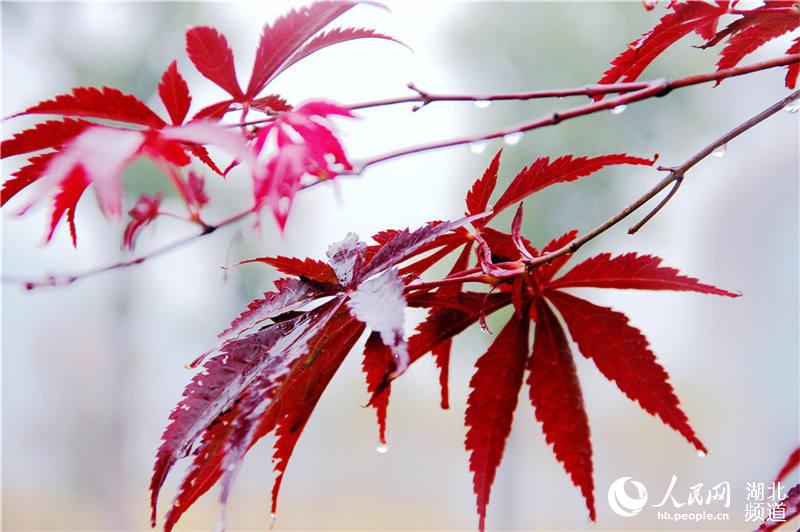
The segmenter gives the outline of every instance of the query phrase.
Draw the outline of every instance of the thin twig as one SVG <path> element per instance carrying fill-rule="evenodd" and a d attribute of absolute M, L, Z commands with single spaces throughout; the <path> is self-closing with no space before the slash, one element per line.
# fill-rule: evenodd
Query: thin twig
<path fill-rule="evenodd" d="M 637 232 L 657 214 L 660 212 L 677 192 L 683 182 L 683 176 L 677 176 L 673 182 L 673 186 L 665 197 L 647 214 L 637 223 L 628 229 L 628 234 L 634 234 Z"/>
<path fill-rule="evenodd" d="M 530 121 L 524 122 L 511 127 L 476 136 L 466 136 L 410 147 L 376 156 L 356 164 L 350 173 L 359 175 L 370 166 L 412 154 L 487 141 L 516 133 L 522 133 L 557 124 L 570 119 L 591 114 L 655 97 L 663 96 L 675 89 L 738 76 L 765 69 L 800 62 L 800 54 L 793 54 L 754 64 L 705 74 L 686 77 L 670 81 L 665 79 L 646 82 L 641 88 L 609 98 L 551 113 Z"/>
<path fill-rule="evenodd" d="M 363 102 L 345 106 L 352 111 L 413 103 L 415 111 L 433 103 L 444 102 L 475 102 L 524 101 L 538 99 L 561 98 L 573 96 L 582 96 L 595 97 L 610 94 L 621 94 L 642 90 L 664 80 L 645 81 L 608 84 L 590 84 L 573 88 L 501 93 L 477 94 L 451 94 L 426 92 L 413 84 L 407 85 L 416 95 L 396 97 Z M 699 75 L 682 78 L 669 82 L 670 89 L 725 79 L 758 71 L 799 62 L 800 55 L 792 54 L 755 64 Z M 230 127 L 239 127 L 257 125 L 273 121 L 275 116 L 250 121 L 226 124 Z"/>
<path fill-rule="evenodd" d="M 419 94 L 415 97 L 403 97 L 355 105 L 350 108 L 364 108 L 401 103 L 420 102 L 436 97 L 442 99 L 437 101 L 459 101 L 527 99 L 573 95 L 597 96 L 612 93 L 620 94 L 615 97 L 564 110 L 512 127 L 474 137 L 462 137 L 391 152 L 368 159 L 355 166 L 354 171 L 342 175 L 358 175 L 371 166 L 409 155 L 501 137 L 511 133 L 522 132 L 557 124 L 568 119 L 591 114 L 622 105 L 654 97 L 661 97 L 675 89 L 729 78 L 800 62 L 800 54 L 792 54 L 745 66 L 671 80 L 660 80 L 603 86 L 589 85 L 580 88 L 477 96 L 441 95 L 431 95 L 413 87 Z M 2 276 L 2 283 L 19 285 L 29 290 L 41 287 L 69 285 L 78 280 L 105 272 L 130 267 L 180 248 L 221 228 L 238 222 L 255 213 L 249 208 L 216 223 L 206 225 L 201 232 L 181 238 L 151 252 L 126 260 L 72 274 L 49 275 L 41 280 L 27 280 L 11 276 Z M 533 265 L 544 263 L 562 255 L 576 251 L 579 247 L 616 224 L 660 192 L 677 178 L 672 172 L 643 196 L 615 216 L 565 247 L 535 259 Z M 684 172 L 712 152 L 717 145 L 710 145 L 680 167 Z M 761 114 L 741 126 L 742 131 L 732 130 L 732 138 L 774 113 L 775 109 L 751 124 Z M 789 102 L 798 97 L 796 92 L 782 101 Z M 301 190 L 313 187 L 325 180 L 306 185 Z"/>

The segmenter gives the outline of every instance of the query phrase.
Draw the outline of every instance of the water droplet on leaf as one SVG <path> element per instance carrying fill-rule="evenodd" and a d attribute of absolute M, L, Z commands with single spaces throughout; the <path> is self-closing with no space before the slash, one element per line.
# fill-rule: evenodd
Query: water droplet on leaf
<path fill-rule="evenodd" d="M 469 148 L 472 153 L 476 154 L 480 154 L 484 152 L 486 148 L 487 144 L 485 141 L 476 141 L 469 144 Z"/>
<path fill-rule="evenodd" d="M 712 155 L 715 157 L 720 159 L 724 157 L 726 153 L 727 149 L 727 145 L 723 143 L 723 145 L 718 147 L 713 150 Z"/>
<path fill-rule="evenodd" d="M 503 138 L 504 143 L 507 145 L 515 145 L 519 143 L 523 136 L 523 132 L 516 132 L 505 135 Z"/>
<path fill-rule="evenodd" d="M 380 454 L 386 454 L 388 451 L 388 447 L 385 443 L 381 443 L 376 446 L 376 451 Z"/>
<path fill-rule="evenodd" d="M 483 109 L 488 108 L 491 104 L 492 102 L 488 100 L 475 100 L 474 103 L 475 107 L 479 109 Z"/>
<path fill-rule="evenodd" d="M 707 454 L 703 451 L 698 451 L 697 454 L 701 458 L 706 456 Z"/>
<path fill-rule="evenodd" d="M 627 108 L 627 105 L 623 104 L 621 104 L 610 109 L 611 114 L 618 115 L 622 114 Z"/>

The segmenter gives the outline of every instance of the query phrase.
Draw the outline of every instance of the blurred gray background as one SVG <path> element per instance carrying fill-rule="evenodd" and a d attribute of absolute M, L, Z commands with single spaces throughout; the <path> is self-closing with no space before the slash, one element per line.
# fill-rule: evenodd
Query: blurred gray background
<path fill-rule="evenodd" d="M 266 215 L 262 234 L 229 228 L 179 251 L 136 267 L 87 279 L 72 286 L 29 293 L 4 285 L 2 301 L 2 527 L 7 530 L 143 530 L 148 526 L 147 487 L 153 456 L 168 414 L 192 374 L 183 367 L 251 300 L 272 286 L 268 268 L 244 265 L 225 274 L 220 267 L 247 258 L 275 254 L 322 257 L 328 244 L 352 230 L 364 238 L 377 230 L 460 216 L 465 192 L 502 145 L 498 140 L 477 156 L 464 147 L 416 156 L 372 168 L 362 177 L 323 187 L 300 194 L 283 238 Z M 593 435 L 598 529 L 744 529 L 745 483 L 770 481 L 798 439 L 798 115 L 781 113 L 730 144 L 724 159 L 709 158 L 694 169 L 670 206 L 635 237 L 627 236 L 625 223 L 580 250 L 578 260 L 600 251 L 653 253 L 690 275 L 745 295 L 735 301 L 693 294 L 586 290 L 593 301 L 624 311 L 648 335 L 709 455 L 701 459 L 682 438 L 630 402 L 586 360 L 575 354 Z M 654 25 L 661 12 L 647 13 L 639 3 L 492 3 L 390 2 L 391 14 L 365 5 L 350 12 L 341 23 L 379 28 L 412 46 L 414 54 L 388 42 L 351 42 L 320 53 L 283 75 L 272 88 L 295 102 L 318 96 L 349 103 L 404 94 L 409 80 L 432 92 L 510 91 L 571 86 L 595 81 L 628 42 Z M 463 438 L 463 411 L 473 364 L 492 337 L 473 329 L 454 342 L 451 411 L 438 409 L 437 373 L 430 358 L 416 365 L 394 388 L 389 414 L 389 453 L 379 456 L 373 411 L 361 407 L 367 400 L 357 348 L 338 372 L 302 436 L 287 472 L 279 504 L 277 530 L 473 529 L 477 522 Z M 175 57 L 194 94 L 193 111 L 222 94 L 197 74 L 183 53 L 183 32 L 188 25 L 214 25 L 232 42 L 241 81 L 246 81 L 262 24 L 288 8 L 291 2 L 242 3 L 2 3 L 2 116 L 80 85 L 115 86 L 161 108 L 154 91 L 160 74 Z M 782 71 L 772 70 L 710 86 L 690 88 L 631 107 L 619 115 L 601 113 L 528 134 L 518 145 L 506 147 L 501 169 L 504 182 L 540 155 L 626 153 L 648 156 L 660 152 L 662 164 L 675 165 L 724 132 L 785 95 Z M 489 529 L 583 530 L 590 527 L 582 500 L 546 444 L 524 392 L 495 485 L 487 521 Z M 361 120 L 343 125 L 347 147 L 354 159 L 401 146 L 522 122 L 569 101 L 496 104 L 481 110 L 470 104 L 435 104 L 415 114 L 403 107 L 364 111 Z M 79 248 L 73 251 L 64 229 L 49 246 L 41 246 L 48 209 L 42 205 L 23 218 L 12 216 L 19 200 L 2 214 L 2 265 L 5 274 L 36 277 L 118 261 L 122 225 L 103 220 L 90 193 L 78 211 Z M 556 186 L 526 203 L 525 231 L 538 245 L 571 228 L 589 230 L 661 178 L 655 169 L 621 167 L 575 184 Z M 677 524 L 657 521 L 654 508 L 627 520 L 612 513 L 605 500 L 609 484 L 620 476 L 633 476 L 660 498 L 675 473 L 677 496 L 685 498 L 692 484 L 732 483 L 731 521 Z M 251 450 L 236 485 L 228 514 L 232 530 L 268 527 L 271 438 Z M 713 71 L 716 53 L 693 49 L 694 37 L 670 50 L 645 73 L 646 78 Z M 225 182 L 208 174 L 212 221 L 249 203 L 248 176 L 236 172 Z M 138 163 L 128 172 L 129 203 L 142 191 L 171 191 L 154 167 Z M 215 490 L 184 515 L 182 530 L 212 530 L 218 512 Z M 139 253 L 194 230 L 166 217 L 141 235 Z M 782 54 L 788 43 L 781 38 L 745 61 Z M 3 124 L 3 139 L 34 122 L 21 117 Z M 179 467 L 163 490 L 162 507 L 169 503 L 181 472 Z M 3 160 L 4 179 L 22 162 Z M 496 330 L 505 314 L 490 320 Z"/>

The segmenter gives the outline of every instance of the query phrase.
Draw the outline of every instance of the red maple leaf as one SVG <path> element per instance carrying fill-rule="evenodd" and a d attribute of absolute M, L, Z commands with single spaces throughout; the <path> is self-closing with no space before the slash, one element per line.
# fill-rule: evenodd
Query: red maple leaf
<path fill-rule="evenodd" d="M 59 148 L 74 138 L 94 123 L 83 120 L 76 120 L 67 118 L 62 121 L 46 121 L 26 130 L 19 132 L 10 139 L 2 141 L 0 149 L 2 153 L 1 158 L 24 154 L 51 148 Z"/>
<path fill-rule="evenodd" d="M 454 222 L 430 224 L 415 231 L 397 231 L 369 260 L 364 256 L 367 246 L 352 234 L 329 248 L 327 266 L 316 261 L 279 258 L 256 259 L 301 276 L 276 281 L 276 290 L 253 302 L 218 338 L 219 343 L 192 363 L 193 368 L 204 362 L 203 369 L 185 389 L 183 400 L 172 412 L 157 455 L 151 485 L 154 520 L 158 495 L 165 479 L 177 460 L 194 452 L 195 460 L 167 517 L 167 529 L 171 528 L 183 511 L 214 483 L 221 480 L 223 507 L 235 472 L 248 450 L 260 438 L 274 430 L 278 438 L 275 455 L 280 479 L 299 435 L 324 387 L 358 338 L 365 325 L 373 331 L 372 347 L 379 341 L 392 355 L 376 375 L 382 381 L 371 389 L 377 391 L 392 370 L 391 378 L 398 376 L 407 362 L 408 349 L 402 328 L 405 310 L 404 283 L 396 266 L 442 236 L 470 221 L 473 217 Z M 325 348 L 317 348 L 320 338 L 329 338 Z M 313 394 L 305 393 L 310 385 L 315 390 Z M 346 342 L 340 335 L 349 330 Z M 277 498 L 279 482 L 272 493 Z"/>
<path fill-rule="evenodd" d="M 123 93 L 117 89 L 106 87 L 99 89 L 92 87 L 82 87 L 73 89 L 72 93 L 57 96 L 50 100 L 41 102 L 13 116 L 18 116 L 30 114 L 53 114 L 65 116 L 74 116 L 104 119 L 159 128 L 165 126 L 165 122 L 146 105 L 134 96 Z"/>
<path fill-rule="evenodd" d="M 527 316 L 519 317 L 515 312 L 485 354 L 478 359 L 475 372 L 470 383 L 471 391 L 465 416 L 465 423 L 468 429 L 464 445 L 470 454 L 470 469 L 473 473 L 473 485 L 476 496 L 481 530 L 484 530 L 486 511 L 495 474 L 503 455 L 506 440 L 511 430 L 512 420 L 523 379 L 526 362 L 529 351 L 529 321 Z"/>
<path fill-rule="evenodd" d="M 775 482 L 780 482 L 788 477 L 788 475 L 800 465 L 800 447 L 797 447 L 789 456 L 784 464 L 775 478 Z"/>
<path fill-rule="evenodd" d="M 577 179 L 611 164 L 652 164 L 651 160 L 621 154 L 591 158 L 566 156 L 552 161 L 544 157 L 518 174 L 492 210 L 486 212 L 499 169 L 499 156 L 470 192 L 467 202 L 469 217 L 453 222 L 432 222 L 415 231 L 384 231 L 373 236 L 376 244 L 369 246 L 352 233 L 328 249 L 328 262 L 281 257 L 254 259 L 295 277 L 276 281 L 276 290 L 255 301 L 217 338 L 219 343 L 192 364 L 205 366 L 185 390 L 183 400 L 173 412 L 158 453 L 152 484 L 154 511 L 161 485 L 176 461 L 192 452 L 195 456 L 167 518 L 169 530 L 188 506 L 218 481 L 222 484 L 221 502 L 225 505 L 233 478 L 249 448 L 264 435 L 274 431 L 277 436 L 275 456 L 278 481 L 273 489 L 273 511 L 283 473 L 297 441 L 325 387 L 364 328 L 372 329 L 364 350 L 363 366 L 371 405 L 376 410 L 381 444 L 386 441 L 386 415 L 392 384 L 408 366 L 430 351 L 436 354 L 441 371 L 442 405 L 447 407 L 447 370 L 452 338 L 501 308 L 512 306 L 515 313 L 476 365 L 465 420 L 468 431 L 466 441 L 482 529 L 491 492 L 523 381 L 528 383 L 532 407 L 556 456 L 584 496 L 591 519 L 595 519 L 590 432 L 567 335 L 558 318 L 557 311 L 582 354 L 593 361 L 604 376 L 616 383 L 623 393 L 685 437 L 700 451 L 705 451 L 683 413 L 666 374 L 643 336 L 623 314 L 563 292 L 572 287 L 585 287 L 690 291 L 733 297 L 737 296 L 661 265 L 659 258 L 628 253 L 614 258 L 605 253 L 588 259 L 556 278 L 569 258 L 563 255 L 541 266 L 529 267 L 540 255 L 563 247 L 576 236 L 573 231 L 548 243 L 541 253 L 521 235 L 523 215 L 519 207 L 510 234 L 485 226 L 484 221 L 534 192 L 555 183 Z M 452 252 L 459 252 L 448 276 L 437 282 L 418 281 L 420 274 Z M 428 309 L 429 315 L 406 341 L 403 326 L 406 306 Z M 491 286 L 491 292 L 463 291 L 464 282 Z M 536 323 L 532 350 L 529 331 L 531 319 Z M 461 226 L 471 222 L 473 231 Z"/>
<path fill-rule="evenodd" d="M 196 123 L 159 130 L 137 130 L 81 123 L 79 132 L 56 150 L 30 159 L 30 164 L 19 170 L 3 187 L 4 203 L 21 190 L 33 184 L 37 184 L 29 206 L 51 192 L 55 195 L 55 208 L 50 222 L 47 240 L 51 238 L 55 229 L 63 214 L 67 214 L 73 241 L 76 242 L 74 221 L 75 209 L 84 192 L 90 184 L 96 191 L 99 205 L 104 214 L 117 219 L 122 213 L 123 170 L 138 157 L 148 157 L 164 168 L 183 198 L 190 212 L 196 217 L 197 210 L 207 201 L 203 188 L 202 179 L 196 176 L 185 179 L 174 169 L 189 164 L 190 160 L 184 147 L 192 143 L 220 146 L 245 163 L 258 175 L 254 157 L 247 146 L 247 139 L 237 132 L 210 124 Z M 123 237 L 123 245 L 129 246 L 132 241 L 127 233 Z"/>
<path fill-rule="evenodd" d="M 242 100 L 244 95 L 239 85 L 236 74 L 233 53 L 229 46 L 226 38 L 214 28 L 203 26 L 188 29 L 186 33 L 186 50 L 189 58 L 201 74 L 227 92 L 238 101 Z"/>
<path fill-rule="evenodd" d="M 767 42 L 799 27 L 800 23 L 797 3 L 792 0 L 767 0 L 763 5 L 743 13 L 740 18 L 732 22 L 713 36 L 701 48 L 706 48 L 714 46 L 723 40 L 728 39 L 726 45 L 722 50 L 717 64 L 718 70 L 732 68 L 738 65 L 745 56 L 755 51 Z"/>
<path fill-rule="evenodd" d="M 615 58 L 598 83 L 611 84 L 619 81 L 634 82 L 651 63 L 668 48 L 693 31 L 707 42 L 698 48 L 709 48 L 726 39 L 728 44 L 722 49 L 717 66 L 719 71 L 737 66 L 745 56 L 755 51 L 771 40 L 800 27 L 797 2 L 793 0 L 765 0 L 764 5 L 745 11 L 739 10 L 736 1 L 718 0 L 707 2 L 700 0 L 690 0 L 683 2 L 669 2 L 668 7 L 672 12 L 664 16 L 654 28 L 629 44 L 627 49 Z M 788 88 L 793 88 L 797 78 L 798 64 L 794 63 L 788 66 L 785 84 Z M 739 17 L 720 30 L 716 29 L 721 16 L 727 14 L 733 14 Z M 787 54 L 798 53 L 798 46 L 797 41 L 787 50 Z"/>
<path fill-rule="evenodd" d="M 333 130 L 333 126 L 328 119 L 332 116 L 353 117 L 347 108 L 323 101 L 310 101 L 278 116 L 258 131 L 254 148 L 265 169 L 263 178 L 256 179 L 254 185 L 254 209 L 270 208 L 277 223 L 282 231 L 285 226 L 295 195 L 302 186 L 304 177 L 317 181 L 332 179 L 341 172 L 353 168 Z"/>
<path fill-rule="evenodd" d="M 268 84 L 288 68 L 314 53 L 335 44 L 365 38 L 374 38 L 400 42 L 393 38 L 370 29 L 354 28 L 336 28 L 320 34 L 324 27 L 359 3 L 347 1 L 319 1 L 311 5 L 288 11 L 273 22 L 265 25 L 262 31 L 247 89 L 242 92 L 235 70 L 233 53 L 224 35 L 214 28 L 202 26 L 189 29 L 186 34 L 187 52 L 194 65 L 201 74 L 227 92 L 232 98 L 211 105 L 198 112 L 193 119 L 220 119 L 237 104 L 244 110 L 243 118 L 251 108 L 270 113 L 288 110 L 284 100 L 278 96 L 258 97 Z"/>
<path fill-rule="evenodd" d="M 191 98 L 188 86 L 186 82 L 177 69 L 177 62 L 173 61 L 169 66 L 162 76 L 158 86 L 158 93 L 172 121 L 173 125 L 181 125 L 188 113 L 191 103 Z"/>
<path fill-rule="evenodd" d="M 517 358 L 504 364 L 488 361 L 511 355 L 514 345 L 527 345 L 527 338 L 514 342 L 498 337 L 478 364 L 472 383 L 472 392 L 465 421 L 468 428 L 466 447 L 470 453 L 481 528 L 483 528 L 491 486 L 502 452 L 521 383 L 518 366 L 528 367 L 531 400 L 546 437 L 571 478 L 584 496 L 592 520 L 595 516 L 592 471 L 592 458 L 588 424 L 566 334 L 550 305 L 555 305 L 583 355 L 593 360 L 603 374 L 646 410 L 680 433 L 701 452 L 706 452 L 681 409 L 665 372 L 656 359 L 643 335 L 620 313 L 562 292 L 565 287 L 621 288 L 689 291 L 734 297 L 738 294 L 722 290 L 660 265 L 662 259 L 630 253 L 613 258 L 606 253 L 587 259 L 559 278 L 553 279 L 569 258 L 564 255 L 547 264 L 531 269 L 524 266 L 541 254 L 519 235 L 522 213 L 519 209 L 510 234 L 483 227 L 471 237 L 479 240 L 478 263 L 487 276 L 468 276 L 468 280 L 488 283 L 508 296 L 499 306 L 484 301 L 482 307 L 460 310 L 448 308 L 446 300 L 418 301 L 432 309 L 431 315 L 418 328 L 418 333 L 409 339 L 410 357 L 413 362 L 498 308 L 512 304 L 516 310 L 501 336 L 509 336 L 509 328 L 519 332 L 519 320 L 531 318 L 537 323 L 533 351 L 517 351 Z M 567 176 L 580 158 L 560 158 L 565 163 L 550 165 L 548 159 L 533 164 L 516 177 L 497 203 L 494 213 L 528 195 L 526 191 L 560 181 L 541 169 L 547 169 L 557 176 Z M 496 159 L 468 196 L 468 212 L 487 204 L 498 168 Z M 542 254 L 560 249 L 576 236 L 572 231 L 544 246 Z M 623 163 L 629 156 L 612 156 Z M 416 304 L 410 295 L 409 304 Z"/>
<path fill-rule="evenodd" d="M 123 237 L 123 246 L 131 250 L 134 248 L 136 239 L 141 230 L 158 216 L 160 203 L 162 198 L 160 194 L 150 196 L 146 195 L 141 195 L 134 206 L 128 213 L 131 219 L 125 229 Z"/>
<path fill-rule="evenodd" d="M 260 262 L 271 266 L 278 271 L 287 275 L 299 277 L 304 280 L 325 284 L 335 285 L 339 283 L 335 273 L 329 264 L 324 262 L 308 258 L 304 259 L 300 259 L 291 257 L 263 257 L 244 261 L 241 264 Z"/>
<path fill-rule="evenodd" d="M 326 118 L 331 115 L 351 116 L 345 108 L 321 102 L 310 102 L 295 110 L 279 95 L 259 96 L 268 83 L 292 65 L 314 53 L 335 44 L 364 38 L 395 39 L 365 28 L 337 28 L 322 32 L 331 22 L 357 4 L 351 1 L 320 2 L 288 12 L 263 29 L 247 91 L 242 90 L 236 74 L 234 56 L 225 36 L 212 27 L 200 26 L 186 31 L 186 54 L 200 73 L 228 93 L 229 99 L 207 105 L 196 112 L 188 124 L 184 125 L 193 99 L 175 61 L 166 68 L 158 85 L 158 93 L 172 123 L 172 127 L 141 100 L 114 88 L 81 87 L 37 104 L 14 116 L 37 114 L 61 115 L 64 119 L 43 122 L 4 141 L 0 149 L 2 158 L 50 149 L 55 151 L 33 156 L 3 184 L 1 205 L 38 180 L 44 182 L 35 198 L 45 195 L 41 190 L 54 191 L 56 197 L 47 240 L 65 213 L 75 243 L 75 207 L 88 186 L 96 188 L 102 212 L 115 218 L 121 214 L 121 170 L 137 156 L 152 157 L 175 186 L 188 211 L 188 219 L 205 227 L 198 212 L 208 201 L 201 178 L 191 172 L 187 178 L 179 168 L 190 164 L 190 154 L 223 177 L 234 165 L 247 164 L 254 180 L 256 210 L 268 204 L 283 229 L 294 197 L 304 177 L 313 180 L 329 179 L 352 167 Z M 257 131 L 215 129 L 213 124 L 235 109 L 241 109 L 243 121 L 251 108 L 276 118 Z M 210 145 L 221 146 L 235 157 L 223 172 L 205 148 Z M 264 151 L 267 134 L 274 136 L 277 149 L 268 155 Z M 244 149 L 254 139 L 262 159 L 258 165 L 251 149 Z M 73 170 L 83 177 L 69 179 L 70 189 L 64 188 Z M 130 246 L 130 235 L 123 235 L 123 245 Z M 93 120 L 108 120 L 119 123 L 112 126 Z M 106 154 L 99 149 L 100 144 L 111 146 Z M 93 121 L 77 120 L 69 117 L 89 118 Z M 285 133 L 290 129 L 297 134 L 293 137 Z"/>
<path fill-rule="evenodd" d="M 715 35 L 717 22 L 729 10 L 731 2 L 727 0 L 718 0 L 711 3 L 700 0 L 689 0 L 685 2 L 671 2 L 669 6 L 672 12 L 662 17 L 657 25 L 638 39 L 630 43 L 626 49 L 611 62 L 611 66 L 597 83 L 610 84 L 620 81 L 629 82 L 635 81 L 650 63 L 674 43 L 693 32 L 705 39 L 710 39 Z"/>

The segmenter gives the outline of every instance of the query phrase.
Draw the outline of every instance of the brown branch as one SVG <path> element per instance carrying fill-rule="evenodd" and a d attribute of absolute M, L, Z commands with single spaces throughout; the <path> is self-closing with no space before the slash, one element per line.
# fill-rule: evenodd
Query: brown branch
<path fill-rule="evenodd" d="M 548 253 L 528 262 L 531 267 L 547 263 L 560 256 L 573 253 L 588 242 L 611 228 L 645 204 L 674 182 L 680 182 L 688 171 L 719 148 L 781 110 L 786 106 L 800 97 L 800 91 L 796 91 L 787 96 L 731 130 L 703 148 L 681 165 L 670 170 L 670 173 L 649 190 L 618 213 L 593 229 L 570 243 L 552 252 Z M 652 213 L 645 217 L 645 222 L 650 219 L 663 205 L 659 204 Z M 677 187 L 661 202 L 665 204 L 674 194 Z M 638 229 L 644 223 L 640 222 L 634 228 Z"/>
<path fill-rule="evenodd" d="M 516 133 L 522 133 L 549 126 L 574 118 L 591 114 L 651 98 L 664 96 L 671 90 L 748 74 L 754 72 L 800 62 L 800 54 L 792 54 L 753 64 L 704 74 L 675 79 L 671 81 L 664 79 L 636 84 L 638 88 L 632 90 L 629 86 L 628 91 L 611 98 L 605 99 L 555 112 L 514 126 L 475 136 L 465 136 L 411 147 L 379 155 L 361 162 L 349 173 L 359 175 L 370 166 L 409 155 L 490 140 Z M 616 88 L 613 92 L 619 91 L 619 84 L 610 86 Z"/>
<path fill-rule="evenodd" d="M 351 109 L 372 107 L 417 102 L 425 104 L 434 101 L 478 101 L 519 100 L 577 95 L 596 96 L 614 93 L 619 96 L 559 111 L 513 127 L 473 137 L 462 137 L 408 148 L 373 157 L 356 165 L 353 171 L 340 175 L 345 176 L 356 176 L 364 172 L 368 167 L 409 155 L 501 137 L 511 133 L 524 132 L 556 124 L 575 117 L 588 115 L 605 110 L 654 97 L 664 96 L 671 90 L 748 74 L 800 62 L 800 54 L 792 54 L 745 66 L 677 79 L 605 85 L 587 85 L 580 88 L 487 95 L 434 95 L 414 88 L 419 94 L 415 97 L 405 97 L 382 100 L 354 105 Z M 72 274 L 49 275 L 41 280 L 27 280 L 9 276 L 2 276 L 2 283 L 19 285 L 29 290 L 41 287 L 69 285 L 80 279 L 106 272 L 136 265 L 184 246 L 221 228 L 238 222 L 253 214 L 253 210 L 249 208 L 214 224 L 208 225 L 200 232 L 182 238 L 146 254 L 122 261 Z M 676 179 L 671 173 L 649 191 L 617 215 L 567 246 L 534 260 L 534 264 L 541 264 L 561 255 L 573 252 L 582 245 L 614 225 L 648 201 Z M 680 167 L 685 171 L 708 155 L 717 146 L 713 146 L 693 163 L 696 156 Z M 774 111 L 734 134 L 732 138 L 774 113 Z M 303 190 L 328 181 L 324 180 L 306 185 Z M 797 99 L 797 93 L 793 93 L 786 101 Z"/>
<path fill-rule="evenodd" d="M 407 87 L 415 92 L 417 96 L 404 97 L 373 101 L 347 106 L 351 110 L 359 110 L 408 103 L 415 103 L 420 104 L 413 109 L 416 111 L 429 104 L 437 102 L 486 102 L 509 101 L 525 101 L 537 99 L 560 98 L 574 96 L 587 96 L 592 97 L 615 93 L 624 93 L 646 88 L 649 82 L 631 82 L 602 85 L 598 84 L 591 84 L 574 88 L 486 94 L 482 95 L 470 94 L 454 94 L 432 93 L 425 91 L 410 83 Z"/>
<path fill-rule="evenodd" d="M 593 97 L 609 94 L 629 92 L 646 88 L 651 82 L 646 81 L 609 84 L 591 84 L 573 88 L 486 94 L 455 94 L 433 93 L 422 90 L 412 83 L 408 83 L 408 88 L 414 91 L 416 95 L 396 97 L 369 101 L 345 106 L 351 111 L 368 109 L 412 103 L 416 104 L 412 110 L 416 111 L 432 103 L 449 102 L 487 102 L 510 101 L 527 101 L 537 99 L 562 98 L 573 96 L 584 96 Z M 242 122 L 227 124 L 228 127 L 240 127 L 258 125 L 274 121 L 274 116 Z"/>
<path fill-rule="evenodd" d="M 32 290 L 36 288 L 63 286 L 71 284 L 80 279 L 106 272 L 121 269 L 140 264 L 148 260 L 181 248 L 204 236 L 208 235 L 223 227 L 237 222 L 249 215 L 252 211 L 244 211 L 231 216 L 214 225 L 206 225 L 202 231 L 174 241 L 147 254 L 107 265 L 86 270 L 78 273 L 57 275 L 49 275 L 39 280 L 27 280 L 6 276 L 1 279 L 4 284 L 15 284 L 23 286 L 27 290 Z"/>
<path fill-rule="evenodd" d="M 665 197 L 646 215 L 637 223 L 628 229 L 628 234 L 634 234 L 637 232 L 657 214 L 661 211 L 677 192 L 683 182 L 683 176 L 677 176 L 673 182 L 673 186 Z"/>
<path fill-rule="evenodd" d="M 455 94 L 433 93 L 425 91 L 412 84 L 407 85 L 416 95 L 396 97 L 369 101 L 345 106 L 352 111 L 412 103 L 417 105 L 413 108 L 414 112 L 432 103 L 445 102 L 472 102 L 525 101 L 537 99 L 562 98 L 573 96 L 582 96 L 595 97 L 610 94 L 623 94 L 645 89 L 657 83 L 662 83 L 666 80 L 645 81 L 609 84 L 590 84 L 574 88 L 542 90 L 519 92 L 479 94 Z M 754 64 L 710 73 L 682 78 L 667 82 L 669 86 L 665 93 L 672 89 L 749 74 L 758 71 L 787 65 L 800 62 L 800 54 L 793 54 Z M 274 116 L 250 121 L 226 124 L 230 127 L 242 127 L 262 124 L 272 121 Z"/>

